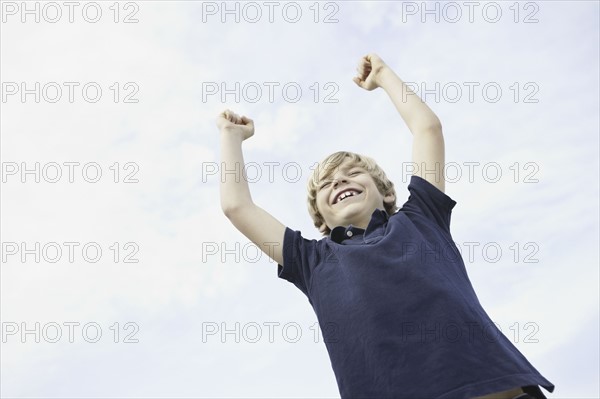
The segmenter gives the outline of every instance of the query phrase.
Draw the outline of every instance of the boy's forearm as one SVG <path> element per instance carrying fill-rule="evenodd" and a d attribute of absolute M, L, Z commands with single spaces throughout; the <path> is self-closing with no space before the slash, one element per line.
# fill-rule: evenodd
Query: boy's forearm
<path fill-rule="evenodd" d="M 227 132 L 221 132 L 221 164 L 220 197 L 222 210 L 226 213 L 252 203 L 249 187 L 243 172 L 245 166 L 243 157 L 242 146 L 243 139 L 240 135 L 230 134 Z"/>
<path fill-rule="evenodd" d="M 391 68 L 385 67 L 381 72 L 380 85 L 390 97 L 393 103 L 410 130 L 413 134 L 423 131 L 428 131 L 432 129 L 441 129 L 441 122 L 432 110 L 422 101 L 420 97 L 409 88 L 395 73 Z"/>

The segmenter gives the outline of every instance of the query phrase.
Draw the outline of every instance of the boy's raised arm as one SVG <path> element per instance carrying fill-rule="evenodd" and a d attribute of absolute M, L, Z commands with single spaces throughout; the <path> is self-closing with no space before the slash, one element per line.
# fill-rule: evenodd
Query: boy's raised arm
<path fill-rule="evenodd" d="M 264 210 L 253 203 L 247 182 L 243 176 L 244 163 L 242 149 L 242 142 L 254 134 L 254 124 L 252 120 L 244 116 L 240 117 L 227 109 L 217 117 L 217 126 L 220 130 L 222 169 L 225 173 L 221 173 L 220 194 L 222 210 L 235 227 L 272 259 L 283 266 L 283 258 L 282 251 L 285 226 Z"/>
<path fill-rule="evenodd" d="M 394 72 L 390 67 L 386 65 L 380 57 L 372 53 L 361 58 L 357 70 L 359 75 L 352 79 L 360 87 L 369 91 L 379 87 L 383 88 L 389 96 L 404 121 L 413 135 L 413 143 L 412 158 L 414 169 L 413 174 L 422 177 L 444 193 L 445 187 L 444 169 L 445 163 L 445 149 L 441 123 L 435 114 Z"/>

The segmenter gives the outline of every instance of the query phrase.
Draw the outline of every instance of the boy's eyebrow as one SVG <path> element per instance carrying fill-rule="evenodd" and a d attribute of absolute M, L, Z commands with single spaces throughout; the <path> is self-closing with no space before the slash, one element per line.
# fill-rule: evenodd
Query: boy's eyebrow
<path fill-rule="evenodd" d="M 355 165 L 346 165 L 345 167 L 341 168 L 341 166 L 342 165 L 338 166 L 321 178 L 319 179 L 317 183 L 319 184 L 327 180 L 330 180 L 331 176 L 335 171 L 335 170 L 340 169 L 344 171 L 349 171 L 357 168 L 365 171 L 367 170 L 363 167 L 359 165 L 353 164 Z"/>
<path fill-rule="evenodd" d="M 356 164 L 352 164 L 354 165 L 346 165 L 346 166 L 342 168 L 338 167 L 337 169 L 340 169 L 344 171 L 348 171 L 357 168 L 364 170 L 366 169 L 361 166 Z"/>

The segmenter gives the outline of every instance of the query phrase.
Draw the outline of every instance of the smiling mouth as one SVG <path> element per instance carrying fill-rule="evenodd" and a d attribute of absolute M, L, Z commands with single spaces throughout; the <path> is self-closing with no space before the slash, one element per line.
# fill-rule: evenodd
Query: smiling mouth
<path fill-rule="evenodd" d="M 352 189 L 347 189 L 338 194 L 335 198 L 333 202 L 334 205 L 340 202 L 342 202 L 348 198 L 356 196 L 362 193 L 363 192 L 358 190 Z"/>

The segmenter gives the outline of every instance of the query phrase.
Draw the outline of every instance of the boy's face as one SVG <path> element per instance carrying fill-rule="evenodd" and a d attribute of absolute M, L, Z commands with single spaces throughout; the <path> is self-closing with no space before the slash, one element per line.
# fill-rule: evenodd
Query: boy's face
<path fill-rule="evenodd" d="M 346 227 L 351 224 L 357 227 L 366 229 L 373 213 L 377 209 L 385 210 L 384 203 L 394 201 L 394 195 L 383 196 L 379 191 L 371 175 L 364 169 L 353 164 L 351 158 L 346 158 L 340 166 L 334 170 L 332 174 L 318 183 L 316 201 L 317 207 L 327 226 L 331 229 L 337 226 L 342 226 Z"/>

